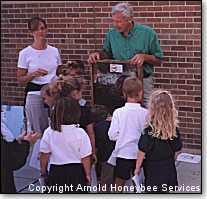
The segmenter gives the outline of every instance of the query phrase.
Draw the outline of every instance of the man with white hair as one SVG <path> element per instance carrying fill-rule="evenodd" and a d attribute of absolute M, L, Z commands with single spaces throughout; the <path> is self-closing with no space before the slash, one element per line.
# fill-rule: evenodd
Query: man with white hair
<path fill-rule="evenodd" d="M 130 74 L 134 73 L 136 76 L 136 67 L 143 67 L 144 96 L 144 103 L 147 107 L 147 102 L 151 93 L 153 89 L 153 81 L 152 77 L 154 65 L 160 65 L 163 54 L 156 34 L 154 30 L 147 26 L 139 24 L 135 24 L 133 20 L 133 13 L 132 8 L 125 3 L 119 3 L 112 8 L 112 19 L 114 27 L 107 33 L 105 39 L 103 49 L 101 52 L 95 52 L 90 54 L 89 57 L 88 62 L 92 64 L 96 64 L 98 60 L 102 59 L 107 58 L 118 60 L 130 60 L 131 68 Z M 113 73 L 113 78 L 119 79 L 120 74 L 116 74 L 116 78 Z"/>

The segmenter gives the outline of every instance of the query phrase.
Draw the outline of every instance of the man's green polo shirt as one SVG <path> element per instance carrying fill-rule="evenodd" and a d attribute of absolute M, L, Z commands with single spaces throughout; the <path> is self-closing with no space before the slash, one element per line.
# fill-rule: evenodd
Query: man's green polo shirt
<path fill-rule="evenodd" d="M 139 24 L 135 24 L 129 33 L 129 34 L 127 38 L 122 35 L 123 34 L 119 32 L 115 29 L 117 28 L 112 28 L 106 35 L 103 48 L 106 53 L 110 55 L 112 59 L 119 60 L 128 60 L 134 57 L 136 54 L 141 53 L 146 54 L 153 55 L 158 58 L 162 59 L 163 58 L 163 54 L 156 34 L 154 30 L 151 28 L 147 26 Z M 149 63 L 144 62 L 144 72 L 144 77 L 146 77 L 152 75 L 153 71 L 153 65 Z"/>

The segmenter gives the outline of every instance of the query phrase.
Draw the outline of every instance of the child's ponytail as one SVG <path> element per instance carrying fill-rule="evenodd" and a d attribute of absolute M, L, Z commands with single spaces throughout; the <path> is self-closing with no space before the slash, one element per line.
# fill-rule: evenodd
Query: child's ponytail
<path fill-rule="evenodd" d="M 70 97 L 59 97 L 57 100 L 51 113 L 51 128 L 54 130 L 61 132 L 61 125 L 79 124 L 80 115 L 81 114 L 80 107 L 77 101 L 73 99 Z"/>

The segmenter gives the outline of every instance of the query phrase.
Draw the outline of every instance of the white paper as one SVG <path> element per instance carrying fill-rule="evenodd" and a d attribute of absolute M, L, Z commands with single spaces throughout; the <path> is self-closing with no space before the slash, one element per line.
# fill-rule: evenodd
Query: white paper
<path fill-rule="evenodd" d="M 93 164 L 91 168 L 91 188 L 92 186 L 91 192 L 96 193 L 96 191 L 93 191 L 93 187 L 96 187 L 97 185 L 97 177 L 96 173 L 95 164 Z"/>
<path fill-rule="evenodd" d="M 195 155 L 186 153 L 182 153 L 177 156 L 177 161 L 181 161 L 191 163 L 199 163 L 201 160 L 201 156 L 199 155 Z"/>
<path fill-rule="evenodd" d="M 141 183 L 141 179 L 140 175 L 136 175 L 132 177 L 132 179 L 134 182 L 136 186 L 136 191 L 137 193 L 141 193 L 140 185 Z"/>
<path fill-rule="evenodd" d="M 40 186 L 45 186 L 46 184 L 45 185 L 45 180 L 42 176 L 41 178 L 40 176 L 39 181 Z"/>
<path fill-rule="evenodd" d="M 119 64 L 110 64 L 110 72 L 122 73 L 123 71 L 123 65 Z"/>

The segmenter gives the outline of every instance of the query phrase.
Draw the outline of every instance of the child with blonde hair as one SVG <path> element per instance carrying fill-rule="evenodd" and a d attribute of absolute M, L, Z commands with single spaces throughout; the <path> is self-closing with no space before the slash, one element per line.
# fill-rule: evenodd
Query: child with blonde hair
<path fill-rule="evenodd" d="M 157 193 L 165 192 L 169 192 L 169 187 L 178 185 L 177 178 L 177 174 L 175 164 L 175 152 L 179 151 L 182 147 L 182 143 L 180 137 L 178 126 L 177 112 L 172 96 L 168 91 L 162 90 L 158 90 L 153 92 L 150 98 L 149 105 L 149 112 L 145 128 L 143 133 L 140 138 L 138 145 L 139 150 L 137 159 L 136 164 L 135 174 L 140 174 L 141 167 L 143 166 L 145 178 L 145 186 L 150 186 L 151 188 L 155 185 L 157 189 L 153 191 Z"/>

